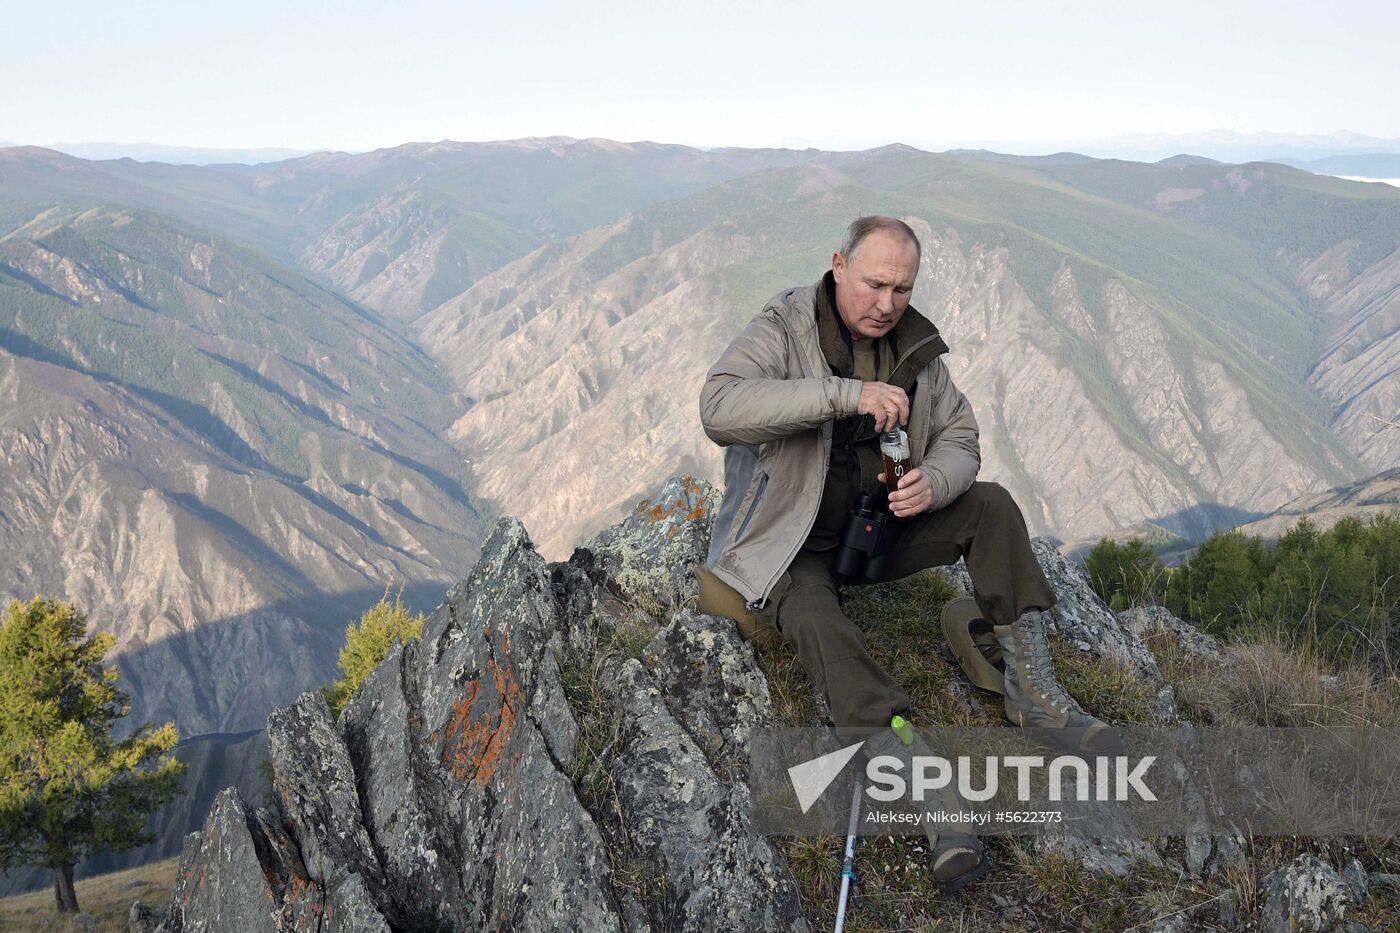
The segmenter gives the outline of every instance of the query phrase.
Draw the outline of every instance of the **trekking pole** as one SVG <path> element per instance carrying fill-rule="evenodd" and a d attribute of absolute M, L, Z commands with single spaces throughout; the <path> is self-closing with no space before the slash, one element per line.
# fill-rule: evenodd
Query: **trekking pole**
<path fill-rule="evenodd" d="M 844 927 L 850 887 L 856 878 L 853 868 L 860 803 L 861 783 L 858 776 L 852 792 L 852 804 L 842 870 L 840 893 L 834 933 L 842 933 Z"/>

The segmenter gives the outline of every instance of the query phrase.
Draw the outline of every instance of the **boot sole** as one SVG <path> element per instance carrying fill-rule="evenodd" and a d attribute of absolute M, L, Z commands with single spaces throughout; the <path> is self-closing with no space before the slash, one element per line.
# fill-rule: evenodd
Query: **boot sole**
<path fill-rule="evenodd" d="M 970 629 L 971 623 L 984 621 L 976 602 L 972 597 L 959 597 L 946 604 L 941 615 L 941 623 L 945 641 L 968 680 L 979 688 L 996 694 L 1005 695 L 1002 671 L 993 665 L 981 651 Z"/>
<path fill-rule="evenodd" d="M 981 860 L 972 868 L 963 874 L 947 881 L 938 883 L 939 893 L 944 896 L 951 896 L 970 884 L 980 879 L 989 873 L 992 867 L 990 860 L 984 852 Z"/>
<path fill-rule="evenodd" d="M 1026 726 L 1006 715 L 1005 720 L 1012 726 L 1029 733 L 1030 742 L 1044 750 L 1086 757 L 1121 755 L 1123 751 L 1121 737 L 1117 730 L 1110 726 L 1111 737 L 1107 745 L 1101 749 L 1087 749 L 1067 742 L 1065 732 L 1078 732 L 1078 728 L 1041 726 Z"/>

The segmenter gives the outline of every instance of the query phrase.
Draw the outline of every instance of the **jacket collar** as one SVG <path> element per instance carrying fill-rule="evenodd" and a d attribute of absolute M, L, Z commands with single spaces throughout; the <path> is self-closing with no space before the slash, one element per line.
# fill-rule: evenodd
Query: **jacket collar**
<path fill-rule="evenodd" d="M 948 347 L 939 334 L 938 329 L 911 305 L 906 310 L 888 336 L 896 357 L 889 383 L 910 392 L 917 376 L 932 359 L 948 351 Z M 836 309 L 834 275 L 828 270 L 812 289 L 812 299 L 820 349 L 826 359 L 845 376 L 851 372 L 851 335 Z"/>

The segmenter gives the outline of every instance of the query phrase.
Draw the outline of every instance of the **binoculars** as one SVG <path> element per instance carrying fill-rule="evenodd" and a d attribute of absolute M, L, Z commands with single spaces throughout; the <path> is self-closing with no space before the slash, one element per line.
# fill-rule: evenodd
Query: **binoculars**
<path fill-rule="evenodd" d="M 839 540 L 832 568 L 835 573 L 847 579 L 883 580 L 887 577 L 886 568 L 900 534 L 899 525 L 871 494 L 862 492 L 858 496 L 849 514 Z"/>

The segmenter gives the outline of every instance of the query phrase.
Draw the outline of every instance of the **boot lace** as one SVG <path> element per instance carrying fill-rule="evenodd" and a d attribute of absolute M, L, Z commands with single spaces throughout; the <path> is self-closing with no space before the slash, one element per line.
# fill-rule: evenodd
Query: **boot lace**
<path fill-rule="evenodd" d="M 1068 694 L 1055 676 L 1053 658 L 1041 616 L 1023 621 L 1022 627 L 1027 655 L 1029 680 L 1055 708 L 1064 713 L 1078 712 L 1078 705 Z"/>

